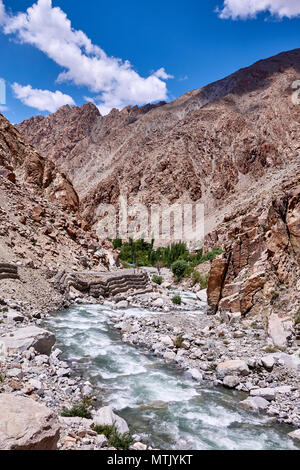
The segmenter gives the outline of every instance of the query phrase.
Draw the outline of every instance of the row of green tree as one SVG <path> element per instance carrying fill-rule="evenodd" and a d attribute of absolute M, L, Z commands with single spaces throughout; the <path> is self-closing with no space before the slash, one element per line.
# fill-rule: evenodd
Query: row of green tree
<path fill-rule="evenodd" d="M 207 261 L 213 261 L 216 256 L 224 252 L 219 248 L 215 248 L 207 253 L 203 254 L 203 248 L 194 253 L 189 252 L 186 243 L 182 242 L 174 243 L 166 247 L 159 247 L 155 250 L 154 247 L 155 240 L 150 241 L 152 243 L 146 242 L 143 238 L 135 241 L 131 238 L 128 242 L 124 242 L 119 238 L 112 240 L 114 248 L 120 250 L 120 260 L 125 267 L 132 266 L 142 267 L 140 266 L 163 268 L 161 267 L 173 268 L 175 263 L 175 269 L 178 273 L 177 277 L 181 278 L 192 274 L 195 267 Z"/>

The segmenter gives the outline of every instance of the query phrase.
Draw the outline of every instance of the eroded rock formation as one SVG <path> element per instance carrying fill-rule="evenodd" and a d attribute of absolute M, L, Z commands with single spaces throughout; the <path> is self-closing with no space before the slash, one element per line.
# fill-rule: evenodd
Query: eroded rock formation
<path fill-rule="evenodd" d="M 287 182 L 271 194 L 266 193 L 259 199 L 253 199 L 251 206 L 245 206 L 243 210 L 229 218 L 206 238 L 206 247 L 218 245 L 223 247 L 225 252 L 213 262 L 208 287 L 208 301 L 213 312 L 241 312 L 242 316 L 259 314 L 265 318 L 268 324 L 272 315 L 284 322 L 286 315 L 290 314 L 295 317 L 300 307 L 299 290 L 300 263 L 299 256 L 300 232 L 300 207 L 299 188 L 300 178 L 298 174 L 293 181 Z M 284 327 L 274 326 L 275 330 L 281 327 L 283 336 Z"/>

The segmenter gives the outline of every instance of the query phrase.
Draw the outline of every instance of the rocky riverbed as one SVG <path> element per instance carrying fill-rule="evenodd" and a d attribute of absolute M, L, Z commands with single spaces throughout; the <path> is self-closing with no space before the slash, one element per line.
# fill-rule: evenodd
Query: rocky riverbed
<path fill-rule="evenodd" d="M 204 300 L 205 293 L 201 292 L 196 295 L 182 292 L 184 306 L 171 308 L 166 297 L 170 298 L 174 294 L 156 294 L 141 296 L 132 303 L 137 306 L 151 308 L 154 313 L 150 316 L 137 318 L 125 315 L 117 320 L 115 327 L 121 331 L 123 341 L 142 347 L 168 362 L 176 365 L 186 371 L 194 380 L 244 392 L 249 396 L 238 405 L 244 409 L 255 411 L 262 411 L 280 422 L 300 428 L 300 349 L 295 342 L 283 349 L 276 348 L 261 322 L 243 318 L 238 314 L 209 316 L 203 311 L 199 315 L 199 307 L 205 310 L 203 301 L 197 302 L 196 298 Z"/>
<path fill-rule="evenodd" d="M 55 346 L 55 335 L 43 328 L 45 319 L 50 315 L 36 312 L 34 317 L 27 315 L 21 304 L 2 299 L 0 313 L 0 449 L 26 449 L 99 450 L 112 449 L 106 437 L 93 431 L 92 425 L 115 425 L 120 433 L 125 433 L 129 430 L 125 421 L 115 415 L 110 407 L 94 407 L 91 411 L 91 419 L 75 417 L 61 417 L 62 408 L 70 409 L 74 404 L 81 403 L 84 397 L 91 397 L 94 391 L 90 383 L 83 379 L 81 375 L 66 362 L 60 360 L 62 351 Z M 146 446 L 141 443 L 132 442 L 132 450 L 145 450 Z M 15 409 L 20 409 L 19 416 L 15 417 Z"/>
<path fill-rule="evenodd" d="M 121 296 L 111 301 L 102 301 L 102 305 L 113 308 L 120 314 L 113 318 L 115 330 L 120 330 L 123 341 L 145 350 L 184 371 L 186 375 L 196 383 L 211 387 L 224 387 L 246 393 L 237 406 L 244 410 L 256 413 L 262 411 L 274 421 L 290 425 L 291 437 L 295 443 L 299 442 L 300 412 L 299 369 L 299 348 L 293 343 L 283 351 L 276 350 L 261 323 L 241 318 L 237 315 L 225 316 L 211 316 L 206 313 L 205 293 L 173 290 L 169 285 L 151 292 Z M 122 418 L 118 418 L 109 407 L 101 408 L 97 403 L 90 419 L 61 417 L 62 407 L 69 408 L 84 397 L 100 398 L 101 391 L 96 388 L 70 363 L 60 359 L 62 351 L 55 346 L 55 336 L 44 329 L 45 323 L 52 315 L 36 311 L 29 317 L 21 303 L 3 300 L 0 311 L 0 390 L 8 420 L 10 419 L 8 403 L 12 396 L 17 400 L 23 400 L 34 410 L 34 404 L 42 406 L 41 415 L 47 410 L 52 421 L 52 434 L 46 436 L 41 419 L 38 435 L 41 441 L 56 442 L 59 449 L 97 450 L 110 448 L 108 440 L 91 429 L 100 413 L 100 423 L 113 423 Z M 75 304 L 94 303 L 95 299 L 79 296 L 71 300 Z M 182 306 L 174 306 L 171 299 L 175 294 L 180 294 L 183 301 Z M 131 449 L 144 450 L 148 446 L 137 440 Z M 137 308 L 147 310 L 147 315 L 134 315 Z M 24 409 L 24 402 L 18 405 Z M 0 438 L 1 446 L 14 444 L 3 444 Z"/>

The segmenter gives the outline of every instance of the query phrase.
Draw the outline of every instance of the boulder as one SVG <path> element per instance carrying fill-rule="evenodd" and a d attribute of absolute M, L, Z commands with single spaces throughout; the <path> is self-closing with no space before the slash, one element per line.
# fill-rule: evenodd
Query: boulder
<path fill-rule="evenodd" d="M 9 310 L 6 315 L 7 320 L 10 322 L 15 322 L 22 323 L 24 320 L 24 316 L 18 312 L 14 310 L 10 309 Z"/>
<path fill-rule="evenodd" d="M 223 385 L 227 388 L 232 389 L 236 387 L 240 383 L 240 379 L 236 376 L 226 376 L 223 381 Z"/>
<path fill-rule="evenodd" d="M 121 301 L 117 303 L 116 306 L 117 309 L 124 309 L 124 310 L 128 308 L 129 304 L 129 302 L 127 301 Z"/>
<path fill-rule="evenodd" d="M 268 372 L 272 372 L 273 368 L 274 368 L 275 362 L 274 358 L 271 356 L 266 356 L 261 359 L 261 362 L 263 366 Z"/>
<path fill-rule="evenodd" d="M 56 450 L 59 437 L 59 426 L 57 417 L 53 411 L 37 403 L 32 399 L 15 396 L 11 394 L 0 394 L 0 450 Z"/>
<path fill-rule="evenodd" d="M 140 442 L 136 442 L 136 443 L 131 446 L 130 446 L 129 450 L 134 451 L 146 451 L 147 449 L 147 445 L 144 444 Z"/>
<path fill-rule="evenodd" d="M 266 400 L 271 401 L 275 399 L 276 392 L 274 389 L 270 388 L 259 388 L 261 389 L 257 389 L 251 390 L 250 395 L 253 397 L 260 397 L 265 399 Z"/>
<path fill-rule="evenodd" d="M 203 379 L 203 377 L 200 371 L 199 370 L 194 368 L 195 369 L 188 369 L 186 373 L 188 377 L 198 382 L 201 382 Z"/>
<path fill-rule="evenodd" d="M 250 397 L 245 400 L 240 402 L 238 405 L 241 408 L 247 411 L 252 411 L 257 412 L 261 410 L 265 410 L 267 409 L 269 405 L 268 401 L 261 397 Z"/>
<path fill-rule="evenodd" d="M 17 330 L 11 336 L 7 336 L 0 338 L 0 353 L 7 355 L 11 353 L 18 352 L 23 352 L 33 347 L 37 353 L 42 354 L 49 356 L 51 352 L 52 348 L 55 343 L 55 335 L 52 333 L 42 329 L 35 327 L 31 326 Z"/>
<path fill-rule="evenodd" d="M 156 299 L 153 303 L 153 307 L 162 308 L 164 305 L 164 300 L 161 298 Z"/>
<path fill-rule="evenodd" d="M 201 302 L 205 302 L 206 304 L 207 300 L 207 290 L 205 289 L 200 291 L 196 293 L 197 297 Z"/>
<path fill-rule="evenodd" d="M 176 358 L 176 354 L 173 352 L 166 352 L 164 355 L 164 360 L 168 361 L 172 361 Z"/>
<path fill-rule="evenodd" d="M 164 336 L 160 338 L 160 341 L 164 346 L 169 347 L 174 347 L 174 344 L 172 340 L 169 336 Z"/>
<path fill-rule="evenodd" d="M 281 348 L 286 347 L 287 343 L 287 338 L 290 336 L 291 332 L 292 323 L 288 320 L 286 321 L 282 319 L 275 314 L 272 314 L 269 319 L 268 329 L 268 333 L 273 342 L 274 345 Z"/>
<path fill-rule="evenodd" d="M 110 406 L 106 406 L 96 411 L 93 415 L 93 424 L 96 426 L 115 426 L 117 430 L 120 434 L 123 434 L 129 432 L 129 429 L 127 424 L 125 420 L 114 413 L 112 407 Z"/>
<path fill-rule="evenodd" d="M 300 429 L 296 430 L 288 434 L 289 436 L 290 437 L 295 440 L 300 442 Z"/>
<path fill-rule="evenodd" d="M 236 375 L 236 374 L 244 376 L 248 375 L 250 371 L 246 362 L 242 360 L 231 360 L 233 361 L 228 361 L 221 363 L 218 365 L 216 370 L 218 378 L 223 379 L 227 376 L 230 375 Z"/>

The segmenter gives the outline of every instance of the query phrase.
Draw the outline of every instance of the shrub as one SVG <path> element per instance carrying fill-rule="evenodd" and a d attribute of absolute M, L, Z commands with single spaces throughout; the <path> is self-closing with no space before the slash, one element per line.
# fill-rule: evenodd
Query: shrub
<path fill-rule="evenodd" d="M 184 340 L 183 341 L 183 337 L 184 336 L 180 335 L 174 340 L 174 346 L 179 349 L 180 349 Z"/>
<path fill-rule="evenodd" d="M 152 277 L 152 280 L 155 284 L 160 285 L 162 284 L 163 280 L 164 279 L 160 276 L 155 275 L 155 276 Z"/>
<path fill-rule="evenodd" d="M 110 446 L 114 447 L 118 450 L 128 450 L 130 446 L 134 443 L 131 433 L 126 433 L 122 434 L 118 433 L 118 432 L 115 426 L 111 426 L 105 425 L 107 426 L 92 426 L 92 428 L 96 433 L 101 435 L 101 434 L 105 435 L 109 442 Z"/>
<path fill-rule="evenodd" d="M 109 444 L 113 447 L 114 447 L 118 450 L 128 450 L 130 446 L 134 443 L 134 441 L 130 433 L 122 434 L 120 434 L 116 431 L 114 431 L 110 437 L 109 440 Z"/>
<path fill-rule="evenodd" d="M 202 276 L 199 272 L 194 270 L 192 275 L 192 279 L 195 286 L 195 284 L 200 284 L 202 289 L 206 289 L 208 286 L 209 274 Z"/>
<path fill-rule="evenodd" d="M 254 321 L 251 325 L 252 328 L 256 330 L 263 330 L 264 328 L 264 327 L 260 325 L 256 322 Z"/>
<path fill-rule="evenodd" d="M 0 383 L 3 382 L 3 378 L 0 374 Z"/>
<path fill-rule="evenodd" d="M 182 303 L 182 299 L 180 295 L 176 295 L 172 298 L 172 302 L 176 305 L 181 305 Z"/>
<path fill-rule="evenodd" d="M 295 325 L 296 325 L 300 324 L 300 310 L 299 308 L 295 321 Z"/>
<path fill-rule="evenodd" d="M 123 245 L 122 239 L 121 238 L 117 238 L 112 241 L 114 248 L 115 250 L 116 248 L 116 250 L 121 248 Z"/>
<path fill-rule="evenodd" d="M 88 398 L 84 398 L 82 401 L 74 405 L 69 409 L 65 407 L 62 408 L 61 415 L 63 417 L 79 417 L 89 419 L 93 418 L 92 417 L 90 410 L 91 404 L 90 400 Z"/>
<path fill-rule="evenodd" d="M 3 309 L 2 307 L 2 312 L 5 313 L 9 312 L 8 311 L 8 307 L 4 307 Z"/>
<path fill-rule="evenodd" d="M 173 274 L 177 277 L 178 280 L 182 280 L 188 267 L 188 263 L 186 261 L 182 260 L 178 260 L 172 264 L 172 270 Z"/>

